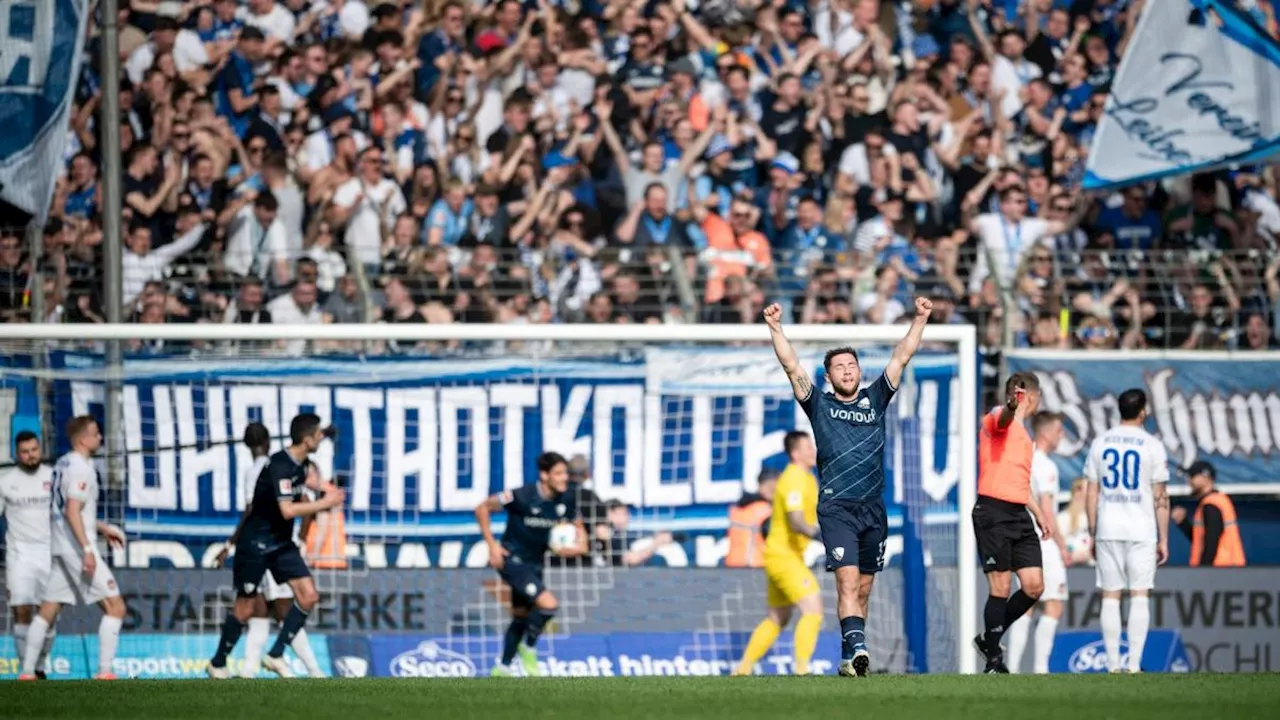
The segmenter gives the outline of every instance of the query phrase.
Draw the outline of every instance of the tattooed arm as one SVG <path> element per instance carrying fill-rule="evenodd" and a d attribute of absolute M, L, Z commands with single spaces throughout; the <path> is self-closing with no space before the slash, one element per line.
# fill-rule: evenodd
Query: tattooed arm
<path fill-rule="evenodd" d="M 802 366 L 795 351 L 790 342 L 782 332 L 782 309 L 777 303 L 768 306 L 764 311 L 764 318 L 770 330 L 773 347 L 776 355 L 791 383 L 795 397 L 802 403 L 806 401 L 811 397 L 813 390 L 812 381 Z"/>
<path fill-rule="evenodd" d="M 1168 528 L 1170 516 L 1170 498 L 1166 482 L 1157 482 L 1152 485 L 1158 533 L 1158 542 L 1157 559 L 1159 564 L 1163 565 L 1168 559 Z"/>

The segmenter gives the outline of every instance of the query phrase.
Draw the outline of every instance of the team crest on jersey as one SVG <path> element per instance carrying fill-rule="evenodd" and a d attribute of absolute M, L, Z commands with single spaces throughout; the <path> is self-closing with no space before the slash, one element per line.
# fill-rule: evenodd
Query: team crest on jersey
<path fill-rule="evenodd" d="M 541 513 L 541 508 L 537 506 L 535 506 L 530 509 L 530 513 L 533 515 L 540 515 Z"/>
<path fill-rule="evenodd" d="M 111 590 L 115 590 L 117 586 L 114 579 L 109 579 L 107 583 L 107 587 Z"/>
<path fill-rule="evenodd" d="M 831 552 L 833 558 L 837 561 L 842 561 L 844 554 L 844 547 L 835 547 Z"/>
<path fill-rule="evenodd" d="M 562 517 L 566 514 L 566 506 L 563 504 L 557 504 L 555 508 L 557 516 Z"/>

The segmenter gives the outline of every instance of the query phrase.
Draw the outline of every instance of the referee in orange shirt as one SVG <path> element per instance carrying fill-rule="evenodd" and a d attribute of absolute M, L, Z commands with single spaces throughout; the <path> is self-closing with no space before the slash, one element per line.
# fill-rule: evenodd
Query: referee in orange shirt
<path fill-rule="evenodd" d="M 1033 373 L 1015 373 L 1005 384 L 1006 401 L 1003 407 L 984 416 L 980 433 L 978 496 L 972 516 L 980 559 L 989 584 L 989 595 L 984 609 L 985 633 L 974 638 L 974 647 L 986 661 L 984 672 L 988 674 L 1007 674 L 1000 642 L 1005 630 L 1035 605 L 1044 588 L 1040 539 L 1050 540 L 1055 519 L 1045 518 L 1032 493 L 1030 481 L 1034 444 L 1023 423 L 1038 410 L 1040 400 L 1039 381 Z M 1012 573 L 1017 573 L 1020 590 L 1010 596 Z M 1033 518 L 1043 534 L 1037 535 Z"/>

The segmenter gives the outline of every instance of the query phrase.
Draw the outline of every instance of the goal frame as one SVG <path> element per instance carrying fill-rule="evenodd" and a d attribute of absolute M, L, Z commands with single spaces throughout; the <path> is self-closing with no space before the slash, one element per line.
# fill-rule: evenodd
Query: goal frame
<path fill-rule="evenodd" d="M 764 342 L 770 338 L 762 324 L 511 325 L 507 324 L 364 324 L 280 325 L 252 324 L 0 324 L 0 342 L 164 340 L 169 341 L 236 341 L 259 340 L 383 341 L 580 341 L 654 344 Z M 976 634 L 977 553 L 970 511 L 976 501 L 976 436 L 979 413 L 978 351 L 976 329 L 973 325 L 927 325 L 923 340 L 955 346 L 961 390 L 959 400 L 959 446 L 957 592 L 955 612 L 957 667 L 962 675 L 976 672 L 976 659 L 967 641 Z M 843 344 L 851 342 L 893 344 L 903 339 L 903 325 L 796 325 L 785 326 L 786 337 L 793 342 Z"/>

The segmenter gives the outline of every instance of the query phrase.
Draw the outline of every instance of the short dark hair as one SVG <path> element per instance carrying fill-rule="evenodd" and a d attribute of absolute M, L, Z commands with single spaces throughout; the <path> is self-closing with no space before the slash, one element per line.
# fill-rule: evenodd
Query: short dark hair
<path fill-rule="evenodd" d="M 319 429 L 321 422 L 319 416 L 314 413 L 301 413 L 293 418 L 290 424 L 290 438 L 292 443 L 296 445 L 301 444 L 305 439 L 313 434 Z"/>
<path fill-rule="evenodd" d="M 844 346 L 831 349 L 826 352 L 824 357 L 823 366 L 825 371 L 830 372 L 831 363 L 834 357 L 844 354 L 850 354 L 854 356 L 856 362 L 860 362 L 857 352 L 852 346 Z"/>
<path fill-rule="evenodd" d="M 1121 393 L 1117 401 L 1118 408 L 1120 413 L 1121 419 L 1125 421 L 1137 419 L 1147 407 L 1147 396 L 1144 390 L 1137 388 L 1131 388 Z"/>
<path fill-rule="evenodd" d="M 15 447 L 24 443 L 34 440 L 39 441 L 39 437 L 35 432 L 28 430 L 24 430 L 15 435 L 14 442 Z"/>
<path fill-rule="evenodd" d="M 75 441 L 90 425 L 96 425 L 97 421 L 92 415 L 86 414 L 74 417 L 66 423 L 66 434 L 69 441 Z"/>
<path fill-rule="evenodd" d="M 1062 421 L 1063 417 L 1061 413 L 1049 411 L 1038 411 L 1032 418 L 1031 422 L 1033 434 L 1037 434 L 1046 427 L 1053 423 Z"/>
<path fill-rule="evenodd" d="M 1019 185 L 1015 185 L 1006 188 L 1000 191 L 999 196 L 999 201 L 1003 202 L 1009 199 L 1009 197 L 1015 193 L 1025 195 L 1026 191 Z"/>
<path fill-rule="evenodd" d="M 537 459 L 537 467 L 540 474 L 551 472 L 557 465 L 564 464 L 567 468 L 568 462 L 564 456 L 554 451 L 548 451 L 539 455 Z"/>
<path fill-rule="evenodd" d="M 801 441 L 809 437 L 807 433 L 802 431 L 794 430 L 787 433 L 784 437 L 784 452 L 789 456 Z"/>
<path fill-rule="evenodd" d="M 1005 393 L 1006 397 L 1010 396 L 1017 390 L 1023 390 L 1031 392 L 1039 392 L 1040 388 L 1038 377 L 1033 372 L 1017 372 L 1010 376 L 1006 382 L 1005 387 Z"/>
<path fill-rule="evenodd" d="M 264 450 L 268 449 L 270 445 L 270 434 L 266 426 L 259 422 L 252 422 L 246 426 L 243 437 L 243 443 L 247 446 L 255 450 L 259 449 Z"/>
<path fill-rule="evenodd" d="M 279 202 L 273 193 L 269 191 L 264 191 L 257 195 L 254 201 L 255 208 L 256 207 L 269 212 L 274 212 L 278 210 Z"/>

